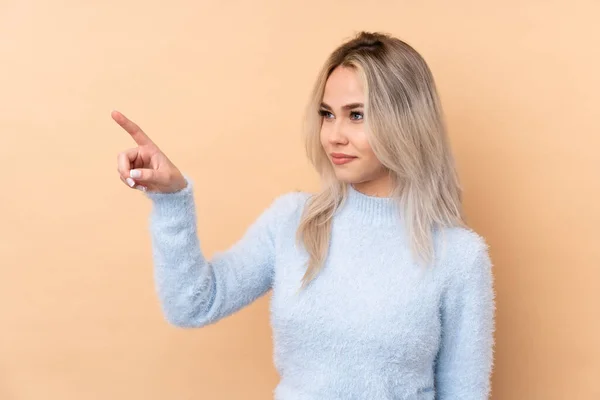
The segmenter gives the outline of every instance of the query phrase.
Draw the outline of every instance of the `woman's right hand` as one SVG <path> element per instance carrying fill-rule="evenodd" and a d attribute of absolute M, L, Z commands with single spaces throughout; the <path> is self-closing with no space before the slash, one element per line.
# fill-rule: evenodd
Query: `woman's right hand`
<path fill-rule="evenodd" d="M 131 121 L 118 111 L 113 111 L 110 116 L 126 131 L 130 134 L 138 146 L 121 152 L 118 156 L 118 170 L 121 179 L 128 187 L 150 192 L 167 193 L 173 193 L 183 189 L 188 185 L 183 175 L 179 170 L 168 158 L 150 139 L 142 130 L 138 125 Z"/>

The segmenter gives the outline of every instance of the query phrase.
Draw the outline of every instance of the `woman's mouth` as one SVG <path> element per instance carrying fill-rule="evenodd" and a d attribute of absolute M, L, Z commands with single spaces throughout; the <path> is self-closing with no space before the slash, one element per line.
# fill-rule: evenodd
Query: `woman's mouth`
<path fill-rule="evenodd" d="M 331 154 L 332 162 L 336 165 L 343 165 L 348 163 L 356 159 L 358 157 L 356 157 L 341 153 L 333 153 Z"/>

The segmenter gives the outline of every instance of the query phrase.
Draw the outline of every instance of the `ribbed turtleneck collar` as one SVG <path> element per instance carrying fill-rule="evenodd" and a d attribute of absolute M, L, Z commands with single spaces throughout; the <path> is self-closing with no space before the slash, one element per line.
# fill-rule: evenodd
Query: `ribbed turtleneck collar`
<path fill-rule="evenodd" d="M 347 198 L 340 211 L 341 215 L 345 215 L 358 221 L 365 223 L 377 225 L 394 225 L 401 222 L 401 212 L 397 200 L 391 197 L 379 197 L 367 195 L 355 189 L 352 185 L 347 185 Z"/>

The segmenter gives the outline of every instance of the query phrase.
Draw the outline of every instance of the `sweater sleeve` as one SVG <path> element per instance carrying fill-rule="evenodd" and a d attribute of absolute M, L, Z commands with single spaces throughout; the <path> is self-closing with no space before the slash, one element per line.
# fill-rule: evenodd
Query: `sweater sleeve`
<path fill-rule="evenodd" d="M 293 208 L 294 194 L 281 195 L 259 216 L 240 239 L 227 250 L 216 254 L 211 260 L 207 260 L 202 251 L 197 233 L 196 214 L 193 192 L 193 181 L 186 175 L 187 187 L 176 193 L 147 193 L 153 204 L 150 220 L 155 283 L 161 307 L 167 321 L 176 326 L 189 328 L 200 327 L 213 323 L 239 310 L 267 292 L 271 286 L 275 255 L 274 230 L 277 222 Z"/>
<path fill-rule="evenodd" d="M 442 300 L 441 314 L 442 320 L 442 330 L 441 345 L 437 359 L 435 381 L 438 400 L 481 400 L 490 398 L 490 383 L 493 361 L 495 295 L 493 287 L 492 264 L 487 249 L 487 245 L 483 244 L 476 253 L 474 260 L 467 268 L 461 268 L 460 273 L 454 274 L 453 281 L 449 286 Z"/>

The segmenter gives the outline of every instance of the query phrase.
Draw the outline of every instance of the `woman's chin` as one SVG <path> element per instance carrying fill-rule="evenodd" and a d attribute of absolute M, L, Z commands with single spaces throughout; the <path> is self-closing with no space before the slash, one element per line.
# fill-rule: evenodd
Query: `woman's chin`
<path fill-rule="evenodd" d="M 356 174 L 350 174 L 344 171 L 343 172 L 337 171 L 336 172 L 336 177 L 340 182 L 348 184 L 354 184 L 359 183 L 363 181 L 360 176 L 356 176 Z"/>

